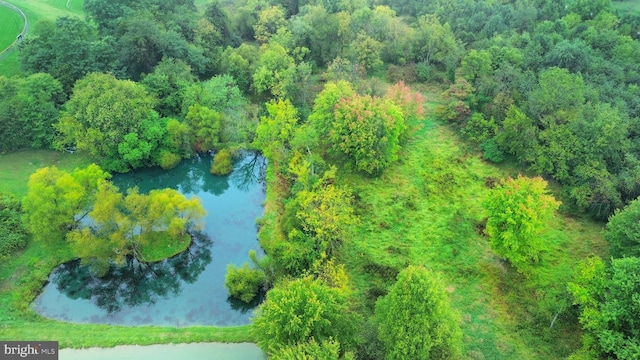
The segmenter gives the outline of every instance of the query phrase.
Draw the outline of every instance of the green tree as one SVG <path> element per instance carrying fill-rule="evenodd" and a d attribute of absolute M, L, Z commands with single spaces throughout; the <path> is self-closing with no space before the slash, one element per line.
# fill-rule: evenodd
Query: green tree
<path fill-rule="evenodd" d="M 348 238 L 349 230 L 357 221 L 352 206 L 352 197 L 347 191 L 334 185 L 336 168 L 332 167 L 310 190 L 303 190 L 296 193 L 296 200 L 298 207 L 296 214 L 301 230 L 315 240 L 314 252 L 319 255 L 319 258 L 324 258 L 332 254 L 341 242 Z"/>
<path fill-rule="evenodd" d="M 232 172 L 233 168 L 232 157 L 231 151 L 228 149 L 222 149 L 216 153 L 213 160 L 210 172 L 215 175 L 227 175 Z"/>
<path fill-rule="evenodd" d="M 154 155 L 156 159 L 155 162 L 164 169 L 169 169 L 175 167 L 182 158 L 187 158 L 191 156 L 193 152 L 193 140 L 192 131 L 189 125 L 174 119 L 167 119 L 166 126 L 166 130 L 159 149 Z"/>
<path fill-rule="evenodd" d="M 20 45 L 20 59 L 23 69 L 28 73 L 48 73 L 61 83 L 66 93 L 70 93 L 75 82 L 91 71 L 105 71 L 114 70 L 106 66 L 111 62 L 108 56 L 104 63 L 94 56 L 94 47 L 98 42 L 96 38 L 95 30 L 89 24 L 78 18 L 72 17 L 60 17 L 53 23 L 46 21 L 40 22 L 32 35 L 28 36 Z"/>
<path fill-rule="evenodd" d="M 123 159 L 119 152 L 118 145 L 124 142 L 127 135 L 133 133 L 139 138 L 143 137 L 143 125 L 159 121 L 158 117 L 153 111 L 154 100 L 146 91 L 143 86 L 127 80 L 117 80 L 113 75 L 92 73 L 77 82 L 70 100 L 66 104 L 66 109 L 56 127 L 61 136 L 56 142 L 56 147 L 61 148 L 67 145 L 76 145 L 78 149 L 85 150 L 101 161 L 105 162 L 105 169 L 123 172 L 128 170 L 133 165 Z"/>
<path fill-rule="evenodd" d="M 259 63 L 257 68 L 253 75 L 253 79 L 254 87 L 257 93 L 270 93 L 275 96 L 284 97 L 288 95 L 284 88 L 284 84 L 293 82 L 293 77 L 295 73 L 295 60 L 284 46 L 278 43 L 270 43 L 262 46 L 260 50 L 261 54 Z"/>
<path fill-rule="evenodd" d="M 312 339 L 320 342 L 333 340 L 341 344 L 345 350 L 350 349 L 354 343 L 357 325 L 358 317 L 348 309 L 347 300 L 339 291 L 309 277 L 305 277 L 279 284 L 268 293 L 265 302 L 258 308 L 252 329 L 257 343 L 263 350 L 270 354 L 275 354 L 284 348 L 308 342 Z"/>
<path fill-rule="evenodd" d="M 230 295 L 241 300 L 246 303 L 250 303 L 258 294 L 265 284 L 266 280 L 266 275 L 260 269 L 250 268 L 248 263 L 244 263 L 242 267 L 236 267 L 232 265 L 227 265 L 227 273 L 225 279 L 225 286 L 229 291 Z"/>
<path fill-rule="evenodd" d="M 442 283 L 435 275 L 423 267 L 409 266 L 400 272 L 396 282 L 391 288 L 388 294 L 377 301 L 375 308 L 375 317 L 378 323 L 378 337 L 384 345 L 386 352 L 385 359 L 445 359 L 454 358 L 460 354 L 462 336 L 458 318 L 452 310 Z"/>
<path fill-rule="evenodd" d="M 91 165 L 86 168 L 74 170 L 71 174 L 58 169 L 54 166 L 39 169 L 30 176 L 27 194 L 22 203 L 24 215 L 23 220 L 26 229 L 32 234 L 35 241 L 54 245 L 62 241 L 69 230 L 76 228 L 83 219 L 87 216 L 96 195 L 98 183 L 107 179 L 111 176 L 96 165 Z"/>
<path fill-rule="evenodd" d="M 240 43 L 240 39 L 236 33 L 232 29 L 231 22 L 228 14 L 218 0 L 207 3 L 204 14 L 205 17 L 219 33 L 223 41 L 225 46 L 236 46 Z"/>
<path fill-rule="evenodd" d="M 580 321 L 585 331 L 583 338 L 583 344 L 587 351 L 595 352 L 592 357 L 623 359 L 637 359 L 640 355 L 640 291 L 640 258 L 634 257 L 629 257 L 618 259 L 613 259 L 609 266 L 605 266 L 600 258 L 587 258 L 578 267 L 573 279 L 568 284 L 568 288 L 574 299 L 574 303 L 580 306 Z"/>
<path fill-rule="evenodd" d="M 541 119 L 547 116 L 552 115 L 560 111 L 567 113 L 573 113 L 585 103 L 585 98 L 586 88 L 582 76 L 578 74 L 571 74 L 568 70 L 555 67 L 542 71 L 539 76 L 539 81 L 535 89 L 531 92 L 527 103 L 529 112 L 531 116 L 537 119 Z"/>
<path fill-rule="evenodd" d="M 327 136 L 333 150 L 335 154 L 344 154 L 352 160 L 356 168 L 369 174 L 378 174 L 397 158 L 397 154 L 400 148 L 400 139 L 406 130 L 406 127 L 402 112 L 395 104 L 389 100 L 367 96 L 357 96 L 341 99 L 335 107 L 335 119 Z"/>
<path fill-rule="evenodd" d="M 566 0 L 566 6 L 567 12 L 571 12 L 579 14 L 583 20 L 592 19 L 596 17 L 599 13 L 603 11 L 608 12 L 613 12 L 614 9 L 612 5 L 611 0 Z"/>
<path fill-rule="evenodd" d="M 195 82 L 195 77 L 192 75 L 190 66 L 182 60 L 164 58 L 155 68 L 153 72 L 142 77 L 141 84 L 144 85 L 148 92 L 158 99 L 156 110 L 163 116 L 171 116 L 180 114 L 184 95 L 188 87 Z"/>
<path fill-rule="evenodd" d="M 244 55 L 242 49 L 255 49 L 247 44 L 243 44 L 239 49 L 233 49 L 229 47 L 223 52 L 220 61 L 221 70 L 225 73 L 231 75 L 235 80 L 239 88 L 244 94 L 248 93 L 252 83 L 252 76 L 257 58 L 259 57 L 257 48 L 255 48 L 256 57 Z"/>
<path fill-rule="evenodd" d="M 353 353 L 347 352 L 344 356 L 340 357 L 340 344 L 333 340 L 327 340 L 319 343 L 314 339 L 309 340 L 309 341 L 290 346 L 284 347 L 279 350 L 270 356 L 271 359 L 278 360 L 324 360 L 355 359 Z"/>
<path fill-rule="evenodd" d="M 444 63 L 446 59 L 456 55 L 458 46 L 454 35 L 450 25 L 446 23 L 443 25 L 435 14 L 423 15 L 418 20 L 418 33 L 416 37 L 416 42 L 415 46 L 418 59 L 429 65 L 433 62 Z"/>
<path fill-rule="evenodd" d="M 383 47 L 382 43 L 369 36 L 365 32 L 360 32 L 356 37 L 351 44 L 351 48 L 355 56 L 357 63 L 369 71 L 377 69 L 384 64 L 381 58 L 381 54 Z"/>
<path fill-rule="evenodd" d="M 28 234 L 21 221 L 22 213 L 22 207 L 20 201 L 12 194 L 0 192 L 0 264 L 16 252 L 21 250 L 26 246 L 28 239 Z"/>
<path fill-rule="evenodd" d="M 257 21 L 253 27 L 255 39 L 260 43 L 264 43 L 268 42 L 269 38 L 277 32 L 280 28 L 284 28 L 287 24 L 285 16 L 285 11 L 279 6 L 271 6 L 259 12 Z"/>
<path fill-rule="evenodd" d="M 508 110 L 501 129 L 496 136 L 496 142 L 506 151 L 516 156 L 520 161 L 533 162 L 535 159 L 534 155 L 538 146 L 538 140 L 539 130 L 534 121 L 515 105 L 511 105 Z"/>
<path fill-rule="evenodd" d="M 470 81 L 473 86 L 477 85 L 477 79 L 490 75 L 492 68 L 491 54 L 485 50 L 476 51 L 474 48 L 462 59 L 461 66 L 462 74 L 466 79 Z"/>
<path fill-rule="evenodd" d="M 613 258 L 630 257 L 640 257 L 640 200 L 636 199 L 622 209 L 618 209 L 609 219 L 604 236 L 610 246 L 610 252 Z"/>
<path fill-rule="evenodd" d="M 189 107 L 189 109 L 185 119 L 191 129 L 193 136 L 193 149 L 197 152 L 205 152 L 216 147 L 219 141 L 219 137 L 222 114 L 197 103 Z"/>
<path fill-rule="evenodd" d="M 510 178 L 504 180 L 491 191 L 484 204 L 488 216 L 486 231 L 490 238 L 490 243 L 493 250 L 497 255 L 507 259 L 520 271 L 526 271 L 528 266 L 539 259 L 540 252 L 546 249 L 547 245 L 541 234 L 547 221 L 552 217 L 555 210 L 559 207 L 560 203 L 551 196 L 546 188 L 547 182 L 540 177 L 529 178 L 519 175 L 516 179 Z"/>
<path fill-rule="evenodd" d="M 309 117 L 308 121 L 316 130 L 319 134 L 328 134 L 335 119 L 334 112 L 335 107 L 341 99 L 354 96 L 355 92 L 351 84 L 344 80 L 334 82 L 328 82 L 320 94 L 315 98 L 313 110 Z"/>
<path fill-rule="evenodd" d="M 95 200 L 88 215 L 90 220 L 90 225 L 75 228 L 66 235 L 66 239 L 75 255 L 81 258 L 83 262 L 93 264 L 99 271 L 105 269 L 110 262 L 123 265 L 129 255 L 142 262 L 157 261 L 164 257 L 157 258 L 156 253 L 174 255 L 177 249 L 182 250 L 190 243 L 188 231 L 197 227 L 205 213 L 198 198 L 187 199 L 174 189 L 153 190 L 147 195 L 139 194 L 136 188 L 129 189 L 125 197 L 111 182 L 102 180 L 98 182 Z M 148 259 L 151 254 L 153 258 Z"/>
<path fill-rule="evenodd" d="M 213 110 L 220 112 L 237 112 L 246 104 L 246 100 L 237 86 L 234 79 L 228 75 L 220 75 L 203 82 L 193 84 L 186 89 L 182 104 L 182 114 L 186 115 L 192 105 L 199 104 Z"/>
<path fill-rule="evenodd" d="M 272 161 L 282 161 L 287 152 L 290 150 L 290 143 L 293 138 L 298 122 L 298 114 L 296 109 L 289 100 L 282 100 L 274 100 L 266 104 L 268 116 L 262 116 L 256 132 L 255 144 L 260 148 L 268 159 Z"/>
<path fill-rule="evenodd" d="M 16 78 L 10 79 L 0 78 L 0 85 L 2 89 L 0 93 L 0 151 L 14 150 L 27 147 L 36 148 L 48 148 L 52 146 L 55 134 L 53 126 L 59 119 L 59 109 L 66 96 L 60 83 L 50 75 L 45 73 L 36 73 L 23 78 Z"/>

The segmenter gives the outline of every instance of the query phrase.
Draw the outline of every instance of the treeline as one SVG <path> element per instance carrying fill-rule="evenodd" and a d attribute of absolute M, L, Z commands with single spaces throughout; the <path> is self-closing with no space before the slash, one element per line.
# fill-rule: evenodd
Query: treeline
<path fill-rule="evenodd" d="M 455 123 L 469 140 L 478 144 L 487 160 L 499 162 L 509 157 L 562 185 L 564 206 L 587 211 L 597 219 L 605 219 L 640 195 L 640 150 L 637 143 L 640 102 L 640 45 L 636 38 L 640 21 L 635 15 L 616 16 L 610 0 L 527 0 L 512 2 L 461 0 L 405 1 L 329 0 L 320 1 L 252 0 L 207 4 L 201 13 L 190 0 L 84 1 L 86 20 L 67 17 L 40 24 L 21 44 L 20 57 L 26 77 L 0 80 L 0 152 L 27 147 L 86 150 L 106 170 L 123 172 L 142 166 L 174 167 L 182 158 L 230 144 L 243 144 L 261 149 L 270 161 L 269 176 L 277 187 L 275 204 L 264 220 L 270 233 L 261 232 L 261 243 L 268 256 L 259 260 L 253 255 L 254 267 L 230 268 L 227 283 L 234 295 L 248 302 L 262 289 L 272 288 L 254 324 L 258 343 L 277 359 L 304 353 L 313 358 L 446 358 L 460 355 L 460 331 L 437 276 L 423 268 L 409 267 L 400 273 L 397 284 L 377 304 L 371 321 L 350 306 L 348 279 L 344 266 L 334 260 L 337 250 L 351 235 L 348 231 L 358 220 L 353 205 L 358 195 L 339 185 L 339 171 L 366 177 L 380 176 L 397 159 L 401 148 L 420 126 L 424 99 L 405 84 L 439 83 L 444 91 L 437 116 Z M 596 354 L 633 358 L 638 348 L 624 346 L 637 335 L 633 306 L 616 321 L 619 294 L 632 293 L 638 283 L 618 280 L 636 272 L 634 260 L 620 259 L 609 264 L 587 263 L 571 289 L 575 300 L 584 310 L 582 320 L 589 337 L 586 348 Z M 536 257 L 540 246 L 531 243 L 529 253 L 515 252 L 509 242 L 493 240 L 496 251 L 517 265 Z M 625 251 L 638 241 L 613 225 L 609 241 L 622 249 L 615 258 L 637 256 Z M 523 232 L 489 222 L 491 236 L 532 240 L 536 231 Z M 430 336 L 420 339 L 402 328 L 411 325 Z M 505 201 L 498 196 L 490 206 L 499 214 Z M 555 209 L 555 201 L 546 201 L 548 209 Z"/>
<path fill-rule="evenodd" d="M 461 57 L 460 68 L 462 77 L 445 93 L 447 103 L 440 111 L 441 117 L 459 123 L 463 133 L 481 145 L 488 160 L 501 161 L 505 154 L 511 155 L 537 173 L 554 178 L 562 184 L 566 204 L 587 212 L 599 219 L 606 219 L 612 212 L 640 195 L 636 176 L 639 157 L 636 138 L 636 125 L 639 114 L 638 92 L 640 43 L 634 39 L 638 29 L 637 19 L 629 16 L 619 18 L 615 15 L 610 1 L 568 1 L 566 8 L 559 3 L 547 1 L 525 11 L 526 5 L 488 7 L 484 3 L 455 7 L 441 15 L 450 23 L 457 38 L 469 43 L 471 50 Z M 483 28 L 470 30 L 460 20 L 482 15 L 487 20 Z M 502 24 L 489 30 L 490 24 Z"/>
<path fill-rule="evenodd" d="M 227 88 L 236 85 L 241 94 L 262 103 L 272 97 L 288 98 L 304 117 L 309 114 L 320 80 L 349 80 L 360 90 L 371 95 L 382 95 L 383 89 L 375 82 L 365 81 L 367 74 L 386 75 L 389 81 L 430 81 L 453 85 L 444 95 L 447 103 L 440 112 L 440 117 L 458 122 L 470 139 L 479 143 L 489 160 L 500 161 L 509 154 L 537 173 L 554 178 L 563 184 L 565 203 L 603 220 L 640 194 L 638 174 L 640 159 L 635 141 L 640 94 L 637 84 L 640 75 L 637 15 L 615 16 L 610 0 L 564 2 L 539 0 L 499 3 L 461 0 L 420 2 L 410 1 L 371 3 L 364 1 L 241 1 L 231 4 L 212 2 L 200 14 L 191 1 L 106 2 L 95 0 L 84 3 L 87 20 L 68 17 L 40 24 L 21 46 L 21 64 L 27 73 L 49 73 L 55 80 L 8 80 L 0 100 L 4 121 L 0 122 L 6 141 L 1 142 L 4 151 L 25 147 L 51 147 L 57 115 L 78 80 L 93 72 L 110 73 L 117 79 L 138 81 L 154 99 L 152 107 L 161 117 L 184 121 L 190 105 L 200 101 L 200 92 L 186 89 L 197 82 L 227 73 Z M 219 129 L 218 139 L 196 140 L 195 152 L 215 147 L 216 141 L 251 142 L 257 122 L 256 110 L 239 114 L 240 93 L 230 110 L 219 104 L 205 104 L 208 109 L 224 113 L 218 126 L 213 119 L 207 127 Z M 164 147 L 164 159 L 145 159 L 145 165 L 170 164 L 185 153 Z M 140 165 L 121 160 L 105 168 L 121 171 Z M 39 101 L 26 100 L 25 90 Z M 146 137 L 138 128 L 134 130 L 139 139 Z M 237 116 L 225 126 L 223 118 Z M 22 123 L 36 123 L 37 127 L 23 127 Z M 159 153 L 162 144 L 150 146 Z M 252 119 L 238 126 L 240 119 Z M 222 86 L 207 91 L 223 91 Z"/>

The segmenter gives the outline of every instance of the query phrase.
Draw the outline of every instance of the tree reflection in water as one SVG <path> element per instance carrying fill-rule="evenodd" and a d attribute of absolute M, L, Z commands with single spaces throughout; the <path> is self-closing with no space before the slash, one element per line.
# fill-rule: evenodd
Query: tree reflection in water
<path fill-rule="evenodd" d="M 119 311 L 123 306 L 130 307 L 145 304 L 153 304 L 159 298 L 164 298 L 180 293 L 180 282 L 193 283 L 211 261 L 211 240 L 205 233 L 197 232 L 192 235 L 192 242 L 187 250 L 171 258 L 155 263 L 142 263 L 131 257 L 124 266 L 111 266 L 104 276 L 98 277 L 91 271 L 91 267 L 81 265 L 78 259 L 59 266 L 52 274 L 51 281 L 57 286 L 58 290 L 73 299 L 91 299 L 96 305 L 110 313 Z"/>
<path fill-rule="evenodd" d="M 252 153 L 242 153 L 243 160 L 244 159 L 240 165 L 234 168 L 233 172 L 229 176 L 231 181 L 239 190 L 246 191 L 254 184 L 258 182 L 264 182 L 267 163 L 265 158 L 260 154 L 256 152 Z"/>
<path fill-rule="evenodd" d="M 251 302 L 247 303 L 232 296 L 227 297 L 226 301 L 234 311 L 237 311 L 243 314 L 252 311 L 266 299 L 266 292 L 261 290 L 257 295 Z"/>

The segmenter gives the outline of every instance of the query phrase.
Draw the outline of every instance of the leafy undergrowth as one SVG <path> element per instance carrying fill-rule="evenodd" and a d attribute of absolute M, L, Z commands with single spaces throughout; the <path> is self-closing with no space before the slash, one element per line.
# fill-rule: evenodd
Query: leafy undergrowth
<path fill-rule="evenodd" d="M 342 248 L 339 259 L 346 264 L 356 291 L 357 306 L 366 313 L 372 313 L 376 298 L 385 294 L 400 270 L 409 264 L 421 264 L 440 273 L 447 286 L 454 306 L 460 313 L 464 339 L 464 359 L 555 359 L 565 357 L 580 346 L 580 326 L 566 294 L 566 284 L 576 263 L 582 258 L 593 253 L 603 255 L 606 250 L 601 234 L 602 225 L 585 219 L 559 215 L 549 224 L 543 235 L 551 245 L 532 272 L 526 276 L 519 274 L 505 262 L 493 255 L 483 231 L 484 212 L 482 202 L 492 185 L 501 178 L 517 175 L 518 169 L 510 165 L 496 166 L 483 161 L 478 152 L 462 143 L 449 127 L 429 118 L 414 134 L 400 155 L 400 160 L 378 178 L 368 178 L 343 171 L 338 182 L 350 187 L 356 197 L 356 210 L 361 220 L 352 237 Z M 432 102 L 427 105 L 431 109 L 436 105 Z"/>

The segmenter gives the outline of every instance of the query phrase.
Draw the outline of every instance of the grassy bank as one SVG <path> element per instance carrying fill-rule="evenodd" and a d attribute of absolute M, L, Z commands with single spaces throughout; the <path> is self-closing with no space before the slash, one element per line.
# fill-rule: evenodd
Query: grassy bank
<path fill-rule="evenodd" d="M 358 305 L 365 312 L 372 312 L 376 299 L 385 293 L 399 271 L 408 264 L 420 264 L 440 273 L 446 284 L 455 308 L 460 312 L 464 337 L 464 359 L 563 359 L 580 346 L 580 327 L 570 305 L 565 288 L 573 268 L 580 259 L 592 253 L 605 254 L 606 250 L 601 234 L 601 224 L 584 219 L 558 215 L 543 234 L 550 246 L 534 272 L 526 276 L 521 275 L 492 253 L 487 238 L 482 235 L 484 213 L 482 202 L 494 181 L 518 174 L 517 167 L 508 165 L 498 166 L 484 162 L 478 152 L 459 141 L 452 129 L 432 119 L 426 120 L 404 148 L 398 162 L 385 171 L 381 177 L 373 179 L 346 173 L 340 175 L 340 183 L 350 187 L 357 196 L 357 211 L 361 221 L 350 241 L 346 241 L 338 258 L 347 266 L 356 291 Z M 552 329 L 549 325 L 557 313 L 557 319 Z M 428 105 L 432 110 L 436 103 L 432 102 Z"/>
<path fill-rule="evenodd" d="M 0 265 L 0 340 L 24 340 L 31 339 L 60 341 L 60 347 L 108 347 L 119 345 L 203 342 L 249 342 L 253 340 L 249 333 L 250 326 L 226 327 L 211 327 L 205 326 L 180 328 L 145 326 L 120 326 L 67 323 L 43 318 L 32 311 L 29 305 L 38 294 L 52 269 L 57 265 L 72 259 L 72 255 L 64 250 L 47 248 L 40 244 L 31 242 L 24 251 Z M 70 171 L 77 167 L 85 166 L 90 163 L 89 158 L 80 153 L 71 154 L 42 150 L 31 150 L 0 155 L 0 190 L 13 193 L 21 197 L 26 194 L 28 178 L 32 172 L 41 167 L 55 165 L 61 169 Z"/>
<path fill-rule="evenodd" d="M 170 343 L 206 342 L 248 342 L 252 341 L 249 331 L 250 326 L 226 327 L 212 327 L 204 326 L 180 328 L 147 326 L 121 326 L 67 323 L 43 318 L 32 311 L 29 305 L 38 294 L 53 267 L 72 258 L 71 254 L 59 250 L 46 248 L 41 245 L 32 242 L 24 252 L 5 263 L 0 269 L 0 340 L 22 340 L 31 339 L 60 341 L 60 347 L 109 347 L 117 345 L 140 345 Z"/>

